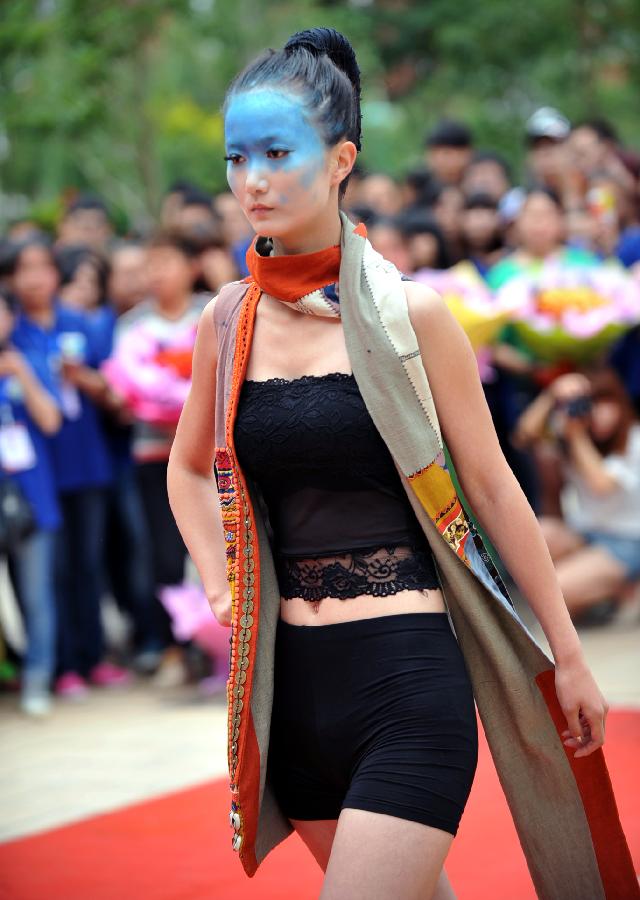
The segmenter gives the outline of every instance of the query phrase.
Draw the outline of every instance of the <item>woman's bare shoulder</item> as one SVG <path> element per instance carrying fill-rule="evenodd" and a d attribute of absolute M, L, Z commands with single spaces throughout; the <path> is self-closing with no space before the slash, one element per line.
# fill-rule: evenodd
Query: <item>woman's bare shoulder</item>
<path fill-rule="evenodd" d="M 403 281 L 410 316 L 412 320 L 423 321 L 436 319 L 440 317 L 446 317 L 450 315 L 447 305 L 439 293 L 426 285 L 411 281 Z"/>

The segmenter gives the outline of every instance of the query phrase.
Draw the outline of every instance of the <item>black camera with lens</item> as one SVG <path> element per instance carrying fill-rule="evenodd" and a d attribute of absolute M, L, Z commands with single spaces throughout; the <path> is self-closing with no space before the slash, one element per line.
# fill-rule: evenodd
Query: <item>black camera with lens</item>
<path fill-rule="evenodd" d="M 592 400 L 590 396 L 586 395 L 582 395 L 570 399 L 563 404 L 564 409 L 569 417 L 574 418 L 581 418 L 589 414 L 592 408 Z"/>

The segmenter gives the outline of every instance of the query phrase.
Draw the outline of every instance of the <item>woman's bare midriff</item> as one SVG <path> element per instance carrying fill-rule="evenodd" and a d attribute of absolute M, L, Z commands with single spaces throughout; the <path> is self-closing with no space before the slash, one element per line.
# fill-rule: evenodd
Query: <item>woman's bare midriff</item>
<path fill-rule="evenodd" d="M 289 624 L 304 625 L 322 625 L 400 613 L 423 612 L 447 612 L 441 589 L 425 589 L 423 590 L 407 590 L 383 597 L 366 595 L 345 599 L 332 597 L 322 598 L 316 613 L 311 602 L 302 598 L 280 599 L 280 617 Z"/>

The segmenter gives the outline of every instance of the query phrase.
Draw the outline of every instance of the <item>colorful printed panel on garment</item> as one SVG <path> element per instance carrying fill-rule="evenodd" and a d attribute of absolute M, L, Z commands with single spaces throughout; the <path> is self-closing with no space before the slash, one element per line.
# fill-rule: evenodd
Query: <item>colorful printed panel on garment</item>
<path fill-rule="evenodd" d="M 224 448 L 217 448 L 215 452 L 215 470 L 223 525 L 226 553 L 226 573 L 232 596 L 232 603 L 236 603 L 236 573 L 238 513 L 237 506 L 237 496 L 234 484 L 233 469 L 229 452 Z"/>
<path fill-rule="evenodd" d="M 421 504 L 443 537 L 458 556 L 469 565 L 465 552 L 465 545 L 470 533 L 469 523 L 461 503 L 457 495 L 450 475 L 446 468 L 445 455 L 442 451 L 432 463 L 420 471 L 409 477 L 409 481 Z"/>

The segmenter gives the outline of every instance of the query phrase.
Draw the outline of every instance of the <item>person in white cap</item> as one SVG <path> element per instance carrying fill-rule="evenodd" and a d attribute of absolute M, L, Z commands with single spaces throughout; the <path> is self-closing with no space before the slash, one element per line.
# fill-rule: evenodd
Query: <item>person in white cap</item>
<path fill-rule="evenodd" d="M 568 119 L 553 107 L 543 107 L 532 113 L 525 126 L 525 138 L 528 149 L 527 159 L 528 181 L 553 189 L 562 195 L 564 193 L 567 156 L 567 142 L 571 129 L 571 125 Z"/>

